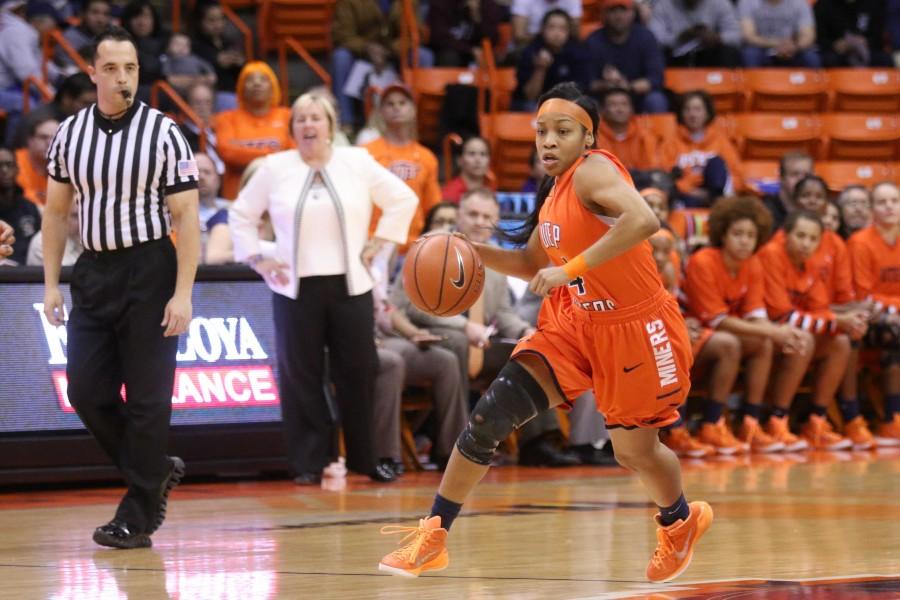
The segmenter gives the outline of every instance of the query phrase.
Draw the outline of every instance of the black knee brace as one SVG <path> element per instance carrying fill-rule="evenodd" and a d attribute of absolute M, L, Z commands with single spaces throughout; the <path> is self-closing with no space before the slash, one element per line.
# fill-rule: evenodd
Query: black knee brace
<path fill-rule="evenodd" d="M 459 436 L 456 444 L 460 453 L 468 459 L 478 464 L 489 465 L 494 453 L 500 442 L 507 438 L 510 434 L 549 406 L 549 401 L 546 394 L 540 385 L 527 370 L 515 361 L 509 361 L 503 368 L 476 405 L 463 432 Z"/>

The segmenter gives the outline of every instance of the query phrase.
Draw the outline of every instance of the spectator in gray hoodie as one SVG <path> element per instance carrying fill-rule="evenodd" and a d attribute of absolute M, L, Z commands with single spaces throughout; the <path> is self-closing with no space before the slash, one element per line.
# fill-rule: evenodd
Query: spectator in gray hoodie
<path fill-rule="evenodd" d="M 729 0 L 659 0 L 654 6 L 649 28 L 665 50 L 668 66 L 690 66 L 734 68 L 740 66 L 740 55 L 741 31 L 736 10 Z"/>

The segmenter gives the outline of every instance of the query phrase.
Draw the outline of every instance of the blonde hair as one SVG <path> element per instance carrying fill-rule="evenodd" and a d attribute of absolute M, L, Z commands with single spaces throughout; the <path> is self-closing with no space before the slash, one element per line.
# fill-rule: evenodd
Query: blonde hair
<path fill-rule="evenodd" d="M 333 141 L 339 125 L 336 110 L 332 101 L 323 95 L 313 92 L 308 92 L 298 97 L 294 102 L 291 108 L 291 114 L 289 126 L 290 133 L 293 138 L 293 122 L 296 111 L 314 106 L 319 106 L 325 113 L 329 120 L 330 128 L 329 140 Z"/>

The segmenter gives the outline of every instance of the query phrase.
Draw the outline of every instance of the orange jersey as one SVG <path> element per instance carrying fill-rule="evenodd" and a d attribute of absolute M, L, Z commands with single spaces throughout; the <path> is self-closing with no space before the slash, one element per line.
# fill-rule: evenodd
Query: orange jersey
<path fill-rule="evenodd" d="M 19 172 L 15 183 L 22 188 L 24 196 L 33 203 L 39 206 L 44 206 L 46 202 L 47 186 L 47 174 L 42 175 L 37 172 L 30 159 L 26 148 L 22 148 L 15 151 L 15 157 Z"/>
<path fill-rule="evenodd" d="M 623 135 L 619 135 L 612 131 L 606 123 L 602 121 L 597 131 L 598 145 L 616 156 L 629 169 L 649 170 L 659 168 L 657 141 L 651 133 L 640 128 L 634 118 L 629 123 L 626 131 Z"/>
<path fill-rule="evenodd" d="M 576 170 L 587 156 L 597 153 L 612 162 L 623 178 L 634 185 L 626 168 L 611 154 L 603 150 L 592 150 L 579 159 L 563 174 L 559 176 L 540 210 L 538 228 L 542 246 L 554 265 L 560 266 L 579 255 L 609 231 L 616 220 L 589 212 L 575 193 L 573 179 Z M 566 290 L 574 305 L 586 310 L 606 311 L 632 306 L 656 294 L 662 286 L 649 242 L 643 241 L 624 253 L 595 267 L 569 284 Z"/>
<path fill-rule="evenodd" d="M 769 317 L 775 321 L 788 323 L 814 333 L 834 333 L 836 329 L 835 314 L 830 310 L 831 294 L 825 271 L 816 266 L 815 257 L 811 257 L 801 270 L 794 265 L 787 252 L 785 245 L 785 237 L 770 240 L 756 255 L 764 266 L 765 302 Z"/>
<path fill-rule="evenodd" d="M 289 133 L 290 109 L 282 106 L 273 107 L 265 116 L 256 116 L 244 109 L 237 109 L 220 113 L 213 117 L 212 125 L 217 139 L 217 152 L 226 166 L 226 171 L 223 177 L 221 196 L 231 200 L 237 196 L 241 175 L 248 164 L 257 158 L 292 147 L 294 143 Z"/>
<path fill-rule="evenodd" d="M 877 311 L 897 312 L 900 308 L 900 245 L 896 241 L 891 245 L 885 240 L 873 224 L 852 235 L 847 242 L 847 246 L 852 266 L 854 286 L 858 299 L 873 300 Z"/>
<path fill-rule="evenodd" d="M 410 225 L 408 241 L 416 240 L 422 232 L 426 214 L 430 208 L 442 200 L 441 191 L 438 181 L 438 161 L 434 154 L 424 146 L 415 142 L 411 142 L 403 146 L 391 144 L 382 137 L 363 145 L 377 161 L 406 183 L 412 189 L 419 199 L 419 205 Z M 370 229 L 370 236 L 374 234 L 375 227 L 381 214 L 379 207 L 374 207 Z"/>
<path fill-rule="evenodd" d="M 839 235 L 829 230 L 825 230 L 818 248 L 808 262 L 807 268 L 815 268 L 821 270 L 821 278 L 826 284 L 829 295 L 829 302 L 835 304 L 843 304 L 854 301 L 856 297 L 853 285 L 853 277 L 850 257 L 845 243 Z M 772 241 L 785 239 L 785 234 L 783 230 L 779 230 L 772 236 Z"/>
<path fill-rule="evenodd" d="M 705 325 L 715 328 L 725 317 L 752 318 L 766 317 L 764 276 L 762 265 L 757 257 L 753 256 L 742 263 L 736 276 L 731 274 L 726 267 L 721 248 L 703 248 L 691 256 L 687 264 L 684 291 L 687 302 L 689 314 L 697 318 Z"/>
<path fill-rule="evenodd" d="M 662 140 L 660 147 L 662 155 L 661 160 L 661 168 L 667 171 L 677 166 L 684 170 L 687 178 L 690 171 L 703 169 L 711 157 L 718 156 L 726 163 L 732 180 L 732 189 L 737 190 L 742 188 L 742 174 L 741 161 L 738 153 L 734 146 L 725 133 L 716 124 L 711 124 L 706 130 L 704 138 L 699 141 L 694 140 L 688 130 L 683 126 L 679 126 L 674 138 Z"/>

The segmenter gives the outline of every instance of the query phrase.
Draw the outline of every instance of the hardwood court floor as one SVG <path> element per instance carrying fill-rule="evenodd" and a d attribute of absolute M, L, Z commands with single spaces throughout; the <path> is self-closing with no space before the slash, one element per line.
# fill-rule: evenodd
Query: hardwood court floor
<path fill-rule="evenodd" d="M 0 599 L 106 600 L 205 599 L 263 600 L 272 598 L 309 599 L 534 599 L 641 598 L 900 599 L 900 452 L 824 454 L 686 464 L 685 484 L 691 498 L 706 498 L 714 507 L 717 520 L 700 545 L 691 568 L 673 585 L 651 585 L 642 576 L 655 542 L 650 508 L 636 479 L 621 469 L 583 469 L 555 470 L 508 467 L 492 470 L 454 526 L 450 540 L 451 565 L 446 571 L 409 580 L 378 573 L 378 559 L 393 548 L 396 539 L 377 533 L 383 523 L 411 524 L 429 508 L 438 478 L 435 473 L 406 475 L 400 483 L 382 487 L 353 476 L 344 491 L 298 488 L 287 482 L 188 484 L 176 489 L 165 526 L 154 537 L 154 549 L 125 551 L 100 549 L 89 540 L 93 527 L 108 520 L 121 490 L 111 488 L 0 494 Z"/>

